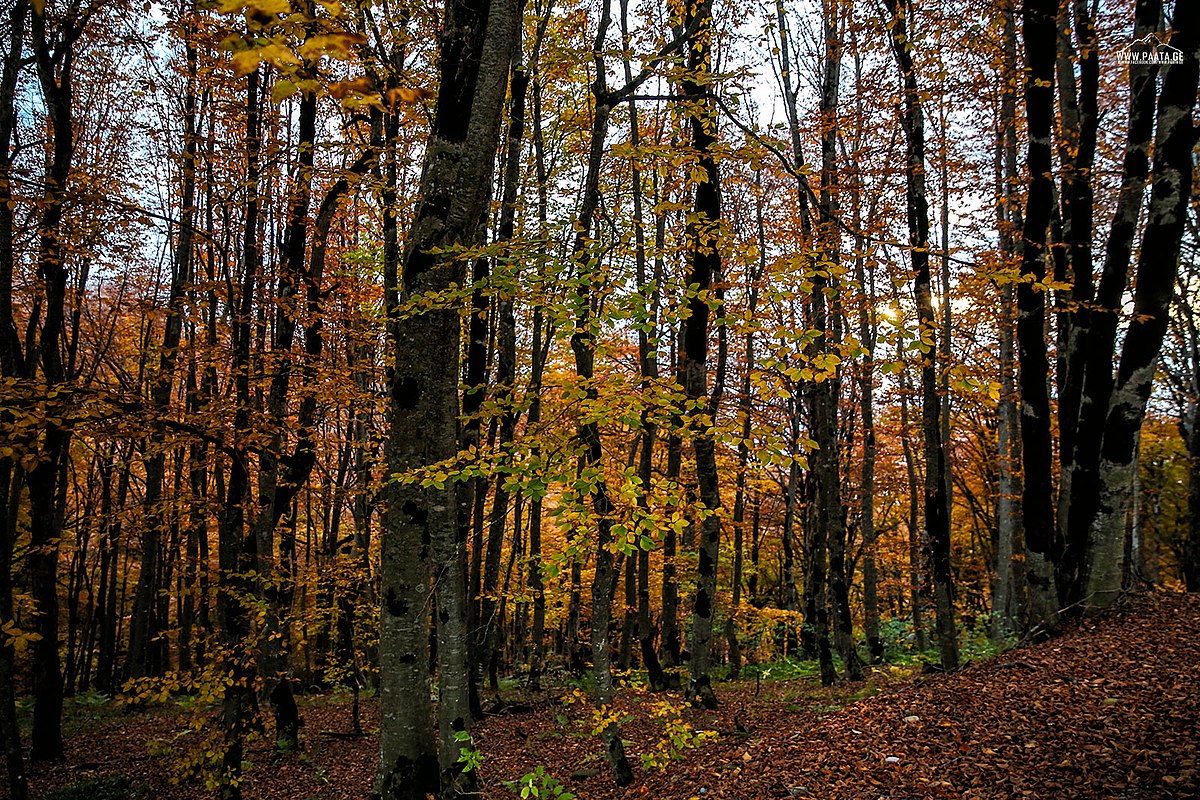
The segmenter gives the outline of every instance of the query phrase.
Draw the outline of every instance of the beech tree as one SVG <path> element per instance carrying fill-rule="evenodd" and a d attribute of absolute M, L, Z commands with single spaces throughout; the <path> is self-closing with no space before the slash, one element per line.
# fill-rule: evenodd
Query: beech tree
<path fill-rule="evenodd" d="M 440 79 L 433 124 L 427 144 L 417 210 L 404 249 L 400 286 L 404 300 L 428 299 L 433 309 L 395 320 L 386 465 L 395 478 L 388 482 L 382 547 L 381 698 L 381 758 L 377 793 L 383 798 L 414 798 L 453 792 L 472 776 L 460 772 L 457 735 L 466 732 L 470 724 L 465 543 L 459 536 L 453 486 L 418 471 L 454 461 L 457 455 L 460 321 L 453 294 L 465 285 L 465 260 L 477 239 L 491 190 L 508 70 L 520 32 L 518 6 L 513 0 L 482 0 L 471 4 L 447 3 L 439 48 Z M 437 746 L 429 736 L 431 711 L 427 667 L 427 597 L 436 597 L 439 689 Z"/>
<path fill-rule="evenodd" d="M 15 99 L 17 82 L 24 58 L 23 53 L 28 6 L 25 0 L 18 0 L 9 11 L 0 78 L 0 379 L 7 381 L 21 377 L 24 371 L 23 352 L 14 317 L 13 298 L 13 283 L 16 254 L 14 245 L 13 160 L 11 149 L 17 122 Z M 14 800 L 25 800 L 28 796 L 21 732 L 18 723 L 15 692 L 16 666 L 15 641 L 6 636 L 0 643 L 0 735 L 4 742 L 9 791 Z M 18 534 L 13 506 L 20 502 L 22 470 L 10 452 L 0 459 L 0 627 L 10 631 L 15 624 L 13 602 L 13 556 Z"/>
<path fill-rule="evenodd" d="M 900 73 L 904 94 L 903 125 L 906 143 L 906 185 L 910 255 L 914 276 L 914 292 L 920 320 L 918 348 L 921 352 L 922 419 L 925 473 L 924 504 L 924 534 L 931 552 L 933 581 L 936 600 L 938 639 L 943 669 L 950 670 L 958 667 L 957 631 L 954 616 L 954 592 L 950 560 L 950 521 L 948 517 L 945 443 L 942 439 L 941 402 L 938 392 L 937 359 L 937 329 L 932 300 L 928 201 L 926 195 L 925 166 L 925 116 L 912 57 L 913 44 L 910 37 L 911 3 L 900 5 L 897 0 L 885 0 L 889 15 L 888 24 L 893 51 Z"/>

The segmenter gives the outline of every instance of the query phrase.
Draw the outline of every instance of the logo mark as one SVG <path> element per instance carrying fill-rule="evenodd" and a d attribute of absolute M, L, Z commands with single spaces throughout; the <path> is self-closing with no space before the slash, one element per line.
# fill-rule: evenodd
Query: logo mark
<path fill-rule="evenodd" d="M 1184 56 L 1182 51 L 1162 41 L 1157 34 L 1152 33 L 1133 42 L 1117 52 L 1118 63 L 1132 65 L 1168 65 L 1184 63 Z"/>

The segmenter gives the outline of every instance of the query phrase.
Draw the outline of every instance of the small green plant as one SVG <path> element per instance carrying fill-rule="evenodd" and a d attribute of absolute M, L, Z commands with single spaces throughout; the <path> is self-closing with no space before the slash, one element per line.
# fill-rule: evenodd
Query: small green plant
<path fill-rule="evenodd" d="M 457 762 L 461 765 L 461 772 L 468 773 L 476 770 L 483 764 L 484 756 L 475 746 L 469 731 L 456 731 L 453 738 L 460 746 Z"/>
<path fill-rule="evenodd" d="M 75 703 L 78 705 L 93 708 L 105 706 L 112 702 L 112 698 L 108 695 L 94 689 L 90 689 L 75 695 Z"/>
<path fill-rule="evenodd" d="M 507 783 L 508 787 L 519 795 L 522 799 L 535 798 L 539 800 L 575 800 L 575 795 L 567 790 L 560 780 L 547 773 L 543 765 L 538 765 L 535 770 L 524 775 L 517 781 Z"/>
<path fill-rule="evenodd" d="M 713 731 L 694 731 L 683 718 L 682 708 L 665 701 L 653 704 L 650 715 L 662 724 L 663 734 L 651 752 L 641 754 L 642 766 L 648 770 L 652 769 L 663 770 L 673 761 L 681 759 L 686 750 L 695 748 L 717 737 L 717 733 Z"/>

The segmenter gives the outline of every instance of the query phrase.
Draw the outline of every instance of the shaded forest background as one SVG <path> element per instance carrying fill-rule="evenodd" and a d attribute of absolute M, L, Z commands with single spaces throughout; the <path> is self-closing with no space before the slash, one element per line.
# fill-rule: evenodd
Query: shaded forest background
<path fill-rule="evenodd" d="M 814 659 L 823 683 L 858 679 L 889 650 L 923 651 L 952 671 L 962 650 L 1052 635 L 1066 619 L 1105 608 L 1136 586 L 1200 587 L 1200 339 L 1196 318 L 1200 211 L 1193 199 L 1200 14 L 1196 3 L 973 0 L 790 3 L 473 0 L 443 8 L 364 0 L 233 0 L 138 4 L 117 0 L 9 0 L 0 23 L 0 720 L 12 796 L 25 798 L 24 761 L 61 758 L 63 697 L 97 692 L 138 705 L 185 693 L 207 737 L 186 768 L 237 798 L 245 739 L 269 731 L 283 751 L 301 743 L 295 693 L 344 687 L 380 693 L 380 797 L 450 796 L 473 789 L 470 722 L 504 703 L 502 677 L 538 689 L 562 670 L 589 675 L 595 727 L 618 785 L 633 780 L 612 706 L 622 674 L 714 709 L 723 677 L 792 654 Z M 18 717 L 33 702 L 27 737 Z"/>

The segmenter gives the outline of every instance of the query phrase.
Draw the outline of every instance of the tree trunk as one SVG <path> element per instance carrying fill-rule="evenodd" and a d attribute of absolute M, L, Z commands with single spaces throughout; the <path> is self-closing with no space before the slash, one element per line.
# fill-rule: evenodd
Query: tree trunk
<path fill-rule="evenodd" d="M 925 182 L 924 112 L 917 83 L 907 19 L 912 7 L 907 2 L 902 12 L 899 0 L 884 0 L 890 16 L 889 25 L 892 47 L 902 79 L 905 96 L 903 122 L 907 145 L 907 196 L 910 255 L 914 273 L 914 292 L 918 309 L 921 358 L 922 413 L 925 471 L 925 535 L 930 551 L 941 662 L 945 670 L 957 669 L 958 653 L 953 584 L 950 560 L 950 523 L 947 504 L 946 456 L 940 418 L 942 412 L 937 379 L 937 326 L 932 303 L 929 257 L 929 216 Z"/>
<path fill-rule="evenodd" d="M 902 448 L 906 471 L 909 503 L 907 519 L 909 567 L 909 591 L 914 640 L 918 652 L 927 649 L 927 637 L 924 616 L 924 576 L 925 568 L 920 539 L 920 520 L 919 483 L 916 468 L 914 448 L 909 430 L 909 410 L 908 393 L 912 390 L 906 371 L 901 373 L 900 411 Z"/>
<path fill-rule="evenodd" d="M 1128 130 L 1123 160 L 1121 188 L 1105 248 L 1105 260 L 1094 302 L 1089 304 L 1086 337 L 1080 341 L 1084 366 L 1073 376 L 1083 384 L 1081 389 L 1072 389 L 1078 397 L 1067 491 L 1060 493 L 1066 505 L 1059 515 L 1066 520 L 1063 529 L 1068 545 L 1062 557 L 1060 599 L 1079 610 L 1088 578 L 1086 571 L 1089 531 L 1099 510 L 1101 449 L 1113 388 L 1113 355 L 1136 231 L 1150 170 L 1149 149 L 1154 126 L 1157 66 L 1129 65 L 1130 101 Z M 1158 29 L 1161 7 L 1159 0 L 1141 0 L 1135 7 L 1135 36 L 1141 37 Z"/>
<path fill-rule="evenodd" d="M 833 614 L 834 642 L 850 680 L 862 679 L 862 664 L 854 644 L 849 588 L 852 578 L 852 565 L 848 572 L 846 558 L 847 533 L 842 503 L 839 431 L 839 411 L 841 388 L 838 348 L 841 343 L 840 309 L 826 290 L 838 290 L 835 279 L 841 259 L 839 230 L 834 220 L 840 212 L 838 202 L 839 183 L 837 157 L 838 109 L 842 53 L 842 24 L 835 1 L 822 4 L 825 50 L 820 107 L 821 119 L 821 186 L 819 200 L 818 241 L 823 252 L 822 263 L 834 266 L 814 269 L 812 298 L 814 328 L 822 333 L 816 344 L 820 357 L 838 360 L 812 390 L 814 411 L 812 418 L 813 436 L 819 446 L 814 458 L 815 473 L 818 481 L 819 523 L 825 527 L 829 556 L 829 599 Z"/>
<path fill-rule="evenodd" d="M 226 668 L 233 678 L 225 691 L 222 706 L 223 746 L 221 800 L 239 800 L 244 738 L 256 710 L 252 667 L 245 651 L 251 626 L 242 600 L 255 592 L 246 577 L 257 568 L 257 541 L 252 531 L 247 532 L 244 505 L 249 495 L 249 479 L 247 443 L 251 416 L 250 359 L 255 290 L 262 257 L 258 239 L 261 130 L 260 74 L 257 70 L 247 75 L 246 100 L 246 200 L 243 224 L 242 257 L 243 271 L 237 309 L 231 309 L 233 320 L 233 373 L 235 401 L 233 428 L 236 444 L 229 456 L 229 475 L 218 535 L 218 579 L 217 614 L 223 644 L 231 663 Z"/>
<path fill-rule="evenodd" d="M 1051 436 L 1051 413 L 1047 377 L 1050 371 L 1044 334 L 1046 296 L 1039 284 L 1046 280 L 1047 236 L 1053 205 L 1052 161 L 1051 156 L 1054 95 L 1057 2 L 1053 0 L 1026 0 L 1022 13 L 1026 71 L 1025 94 L 1029 137 L 1026 160 L 1030 176 L 1022 232 L 1022 275 L 1032 277 L 1017 284 L 1017 337 L 1021 406 L 1021 442 L 1023 475 L 1022 512 L 1027 551 L 1027 574 L 1031 628 L 1056 629 L 1058 604 L 1053 569 L 1060 555 L 1052 497 L 1054 463 Z"/>
<path fill-rule="evenodd" d="M 996 512 L 995 574 L 993 582 L 990 636 L 997 643 L 1013 631 L 1016 618 L 1014 598 L 1013 561 L 1017 521 L 1017 441 L 1018 432 L 1017 403 L 1013 378 L 1014 362 L 1014 313 L 1015 293 L 1011 283 L 1001 288 L 999 361 L 1000 379 L 1000 398 L 997 417 L 998 474 Z M 1019 206 L 1015 196 L 1017 176 L 1016 90 L 1017 80 L 1015 0 L 1011 0 L 1005 6 L 1003 28 L 1004 68 L 1001 73 L 1001 116 L 996 155 L 997 189 L 997 223 L 1001 256 L 1010 264 L 1020 258 L 1018 241 L 1013 234 L 1021 228 Z"/>
<path fill-rule="evenodd" d="M 1189 460 L 1188 479 L 1188 504 L 1189 520 L 1186 539 L 1180 560 L 1186 591 L 1191 592 L 1200 592 L 1200 402 L 1193 402 L 1190 414 L 1187 442 Z"/>
<path fill-rule="evenodd" d="M 536 491 L 532 491 L 529 516 L 529 556 L 528 581 L 533 600 L 533 609 L 530 635 L 533 647 L 530 666 L 529 685 L 532 690 L 541 690 L 541 675 L 545 657 L 545 592 L 542 571 L 541 531 L 543 511 L 543 487 L 539 486 Z M 549 181 L 546 163 L 542 122 L 540 77 L 535 73 L 539 51 L 536 47 L 531 72 L 535 76 L 532 87 L 532 136 L 537 184 L 538 241 L 549 242 L 548 214 L 549 194 Z M 541 423 L 541 395 L 542 381 L 550 344 L 553 339 L 551 328 L 544 325 L 542 307 L 534 306 L 531 323 L 533 336 L 531 351 L 529 394 L 531 398 L 527 419 L 528 428 L 536 431 Z M 548 23 L 552 3 L 548 3 L 545 15 L 539 24 L 539 43 Z M 535 437 L 531 450 L 531 459 L 536 463 L 542 454 Z"/>
<path fill-rule="evenodd" d="M 1152 188 L 1135 283 L 1133 315 L 1122 346 L 1120 362 L 1108 410 L 1100 456 L 1098 511 L 1090 529 L 1086 604 L 1099 610 L 1112 604 L 1121 592 L 1126 519 L 1133 474 L 1137 467 L 1137 443 L 1165 330 L 1178 264 L 1185 219 L 1192 192 L 1193 167 L 1192 152 L 1197 137 L 1192 119 L 1200 73 L 1200 7 L 1193 3 L 1176 6 L 1171 46 L 1183 51 L 1184 60 L 1164 70 L 1156 123 Z"/>
<path fill-rule="evenodd" d="M 75 20 L 57 20 L 58 29 L 48 34 L 45 11 L 34 6 L 31 21 L 33 55 L 53 137 L 46 171 L 38 230 L 37 269 L 43 292 L 36 360 L 30 354 L 26 369 L 27 377 L 34 377 L 39 365 L 49 394 L 69 378 L 62 356 L 63 334 L 68 332 L 65 310 L 68 277 L 62 227 L 63 209 L 75 150 L 72 93 L 74 54 L 71 47 L 81 32 Z M 41 637 L 34 645 L 32 666 L 34 710 L 30 757 L 33 761 L 62 759 L 63 751 L 62 727 L 63 689 L 59 653 L 57 571 L 64 510 L 60 505 L 72 431 L 67 419 L 47 419 L 35 467 L 27 473 L 31 551 L 27 559 L 32 595 L 36 607 L 35 630 Z M 28 325 L 32 331 L 39 320 L 31 318 Z M 59 36 L 67 45 L 54 44 Z"/>
<path fill-rule="evenodd" d="M 737 469 L 732 520 L 734 535 L 733 589 L 730 614 L 727 619 L 726 636 L 730 653 L 730 677 L 735 680 L 741 673 L 742 655 L 737 626 L 743 591 L 744 553 L 750 448 L 752 433 L 753 386 L 752 373 L 756 369 L 755 330 L 751 325 L 744 333 L 742 374 L 737 413 L 741 423 L 741 435 L 737 450 Z M 766 269 L 766 240 L 761 177 L 761 170 L 756 170 L 754 191 L 756 231 L 759 247 L 758 260 L 749 267 L 747 278 L 747 316 L 752 319 L 757 310 L 759 288 L 758 282 Z"/>
<path fill-rule="evenodd" d="M 608 547 L 612 541 L 613 507 L 603 467 L 603 450 L 598 422 L 591 416 L 578 424 L 577 438 L 582 446 L 577 471 L 580 481 L 587 485 L 597 530 L 595 574 L 591 589 L 591 654 L 599 714 L 607 718 L 600 728 L 605 747 L 605 756 L 618 786 L 628 785 L 633 779 L 615 719 L 611 718 L 615 694 L 611 664 L 610 634 L 612 595 L 616 580 L 613 551 Z M 600 201 L 599 178 L 611 111 L 617 99 L 607 88 L 603 55 L 607 31 L 611 21 L 610 3 L 604 0 L 593 47 L 596 77 L 592 87 L 594 106 L 586 171 L 580 205 L 574 225 L 575 233 L 571 257 L 579 282 L 575 294 L 575 328 L 571 339 L 576 371 L 586 406 L 597 404 L 599 395 L 595 379 L 595 291 L 602 282 L 601 268 L 592 237 L 594 217 Z M 574 618 L 576 575 L 572 572 L 572 618 Z M 568 646 L 575 647 L 574 636 L 568 636 Z"/>
<path fill-rule="evenodd" d="M 424 313 L 394 322 L 393 375 L 389 386 L 391 427 L 387 446 L 388 470 L 416 481 L 388 483 L 388 508 L 383 535 L 381 661 L 381 758 L 377 791 L 385 800 L 398 800 L 471 790 L 475 775 L 462 773 L 457 736 L 467 730 L 470 721 L 465 543 L 458 527 L 454 485 L 434 479 L 425 488 L 420 471 L 456 458 L 460 357 L 459 310 L 440 303 Z M 466 282 L 462 259 L 437 252 L 476 245 L 489 198 L 509 67 L 519 34 L 517 3 L 513 0 L 471 0 L 447 4 L 440 51 L 440 87 L 422 174 L 418 208 L 406 243 L 402 275 L 405 298 L 436 297 Z M 440 746 L 435 749 L 429 735 L 430 702 L 424 645 L 429 574 L 424 553 L 431 553 L 437 609 L 437 652 L 440 678 L 438 711 Z"/>
<path fill-rule="evenodd" d="M 183 326 L 183 305 L 191 278 L 194 233 L 197 145 L 196 128 L 196 51 L 189 34 L 181 36 L 185 44 L 186 71 L 183 104 L 183 150 L 179 230 L 175 248 L 165 321 L 156 374 L 151 381 L 150 404 L 156 413 L 166 417 L 171 403 L 177 358 Z M 156 613 L 162 579 L 159 558 L 161 547 L 160 538 L 167 524 L 162 499 L 166 460 L 166 444 L 162 429 L 154 429 L 146 443 L 143 544 L 133 612 L 131 616 L 129 650 L 126 661 L 126 670 L 129 677 L 159 676 L 164 670 L 163 649 L 158 641 L 166 622 Z"/>
<path fill-rule="evenodd" d="M 24 371 L 22 353 L 13 315 L 12 298 L 14 259 L 14 210 L 11 180 L 12 160 L 11 145 L 16 126 L 15 92 L 22 58 L 22 49 L 28 7 L 25 0 L 16 0 L 9 13 L 9 32 L 0 73 L 0 379 L 18 378 Z M 10 456 L 0 458 L 0 627 L 14 623 L 12 561 L 18 533 L 17 523 L 24 473 Z M 16 658 L 13 642 L 6 637 L 0 643 L 0 738 L 3 742 L 8 780 L 7 787 L 13 800 L 26 800 L 28 792 L 21 738 L 15 703 Z"/>
<path fill-rule="evenodd" d="M 685 7 L 683 21 L 694 33 L 688 48 L 687 72 L 681 82 L 682 95 L 689 101 L 691 144 L 705 178 L 694 186 L 694 215 L 687 224 L 686 245 L 689 268 L 687 305 L 690 312 L 683 323 L 681 359 L 685 393 L 693 410 L 686 416 L 693 433 L 692 441 L 699 498 L 702 508 L 699 521 L 699 561 L 691 630 L 688 696 L 709 708 L 716 708 L 717 700 L 711 686 L 711 645 L 716 598 L 721 502 L 713 433 L 719 400 L 720 378 L 715 383 L 711 397 L 708 391 L 708 339 L 714 281 L 720 280 L 722 265 L 719 244 L 721 221 L 720 175 L 716 164 L 717 120 L 712 94 L 712 0 L 701 0 Z"/>

